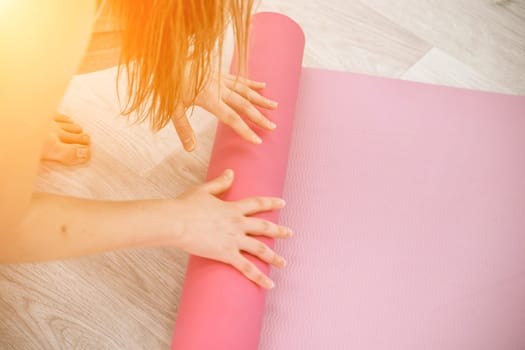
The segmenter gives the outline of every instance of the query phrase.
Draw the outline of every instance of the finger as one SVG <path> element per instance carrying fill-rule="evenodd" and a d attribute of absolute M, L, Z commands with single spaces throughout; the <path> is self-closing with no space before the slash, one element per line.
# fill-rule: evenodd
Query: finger
<path fill-rule="evenodd" d="M 193 130 L 189 122 L 183 107 L 178 107 L 175 114 L 172 118 L 172 121 L 177 133 L 180 140 L 185 150 L 189 152 L 193 151 L 195 147 L 195 138 Z"/>
<path fill-rule="evenodd" d="M 240 249 L 258 258 L 267 263 L 276 267 L 284 267 L 286 264 L 286 260 L 277 254 L 270 248 L 264 243 L 254 238 L 248 237 L 242 240 L 240 245 Z"/>
<path fill-rule="evenodd" d="M 58 136 L 61 141 L 65 143 L 72 144 L 78 144 L 87 145 L 90 143 L 90 139 L 89 135 L 81 133 L 71 133 L 63 130 L 59 130 L 58 132 Z"/>
<path fill-rule="evenodd" d="M 61 129 L 71 133 L 82 133 L 83 131 L 82 127 L 76 124 L 67 122 L 58 122 L 58 125 Z"/>
<path fill-rule="evenodd" d="M 278 104 L 277 102 L 269 99 L 261 95 L 252 89 L 248 86 L 234 81 L 226 80 L 225 79 L 224 83 L 226 87 L 234 91 L 252 103 L 264 108 L 269 109 L 273 109 L 277 108 Z"/>
<path fill-rule="evenodd" d="M 213 195 L 218 195 L 224 192 L 231 187 L 234 177 L 234 173 L 232 169 L 227 169 L 219 176 L 212 180 L 207 182 L 201 186 L 202 189 Z"/>
<path fill-rule="evenodd" d="M 233 261 L 232 265 L 237 269 L 245 276 L 257 284 L 264 288 L 269 289 L 274 287 L 274 283 L 264 274 L 251 262 L 247 258 L 243 256 L 239 253 L 237 257 Z"/>
<path fill-rule="evenodd" d="M 54 121 L 59 122 L 69 123 L 73 123 L 73 121 L 70 117 L 60 114 L 59 114 L 54 117 Z"/>
<path fill-rule="evenodd" d="M 266 83 L 252 80 L 238 76 L 237 76 L 230 74 L 226 74 L 222 77 L 226 78 L 224 80 L 232 81 L 236 81 L 248 86 L 250 88 L 259 90 L 264 88 L 266 87 Z"/>
<path fill-rule="evenodd" d="M 269 237 L 274 238 L 288 238 L 292 235 L 292 231 L 288 228 L 283 226 L 278 225 L 269 221 L 257 218 L 246 218 L 243 227 L 245 231 L 252 235 L 260 235 Z"/>
<path fill-rule="evenodd" d="M 285 206 L 285 202 L 283 199 L 272 197 L 251 197 L 236 202 L 237 207 L 246 215 L 252 215 L 259 212 L 270 211 L 283 208 Z"/>
<path fill-rule="evenodd" d="M 246 123 L 234 110 L 225 103 L 221 101 L 217 106 L 217 110 L 211 111 L 210 112 L 215 114 L 222 122 L 230 126 L 235 132 L 248 141 L 255 144 L 261 144 L 262 140 Z"/>
<path fill-rule="evenodd" d="M 224 92 L 222 97 L 224 101 L 231 107 L 236 110 L 244 114 L 246 117 L 259 126 L 268 130 L 272 130 L 277 126 L 269 120 L 249 101 L 237 93 L 231 90 L 229 90 Z"/>

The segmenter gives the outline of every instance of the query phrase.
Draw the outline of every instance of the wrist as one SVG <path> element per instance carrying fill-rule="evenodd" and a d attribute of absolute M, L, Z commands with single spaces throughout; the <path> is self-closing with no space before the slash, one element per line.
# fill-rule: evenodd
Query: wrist
<path fill-rule="evenodd" d="M 180 212 L 181 200 L 177 199 L 161 199 L 157 200 L 153 200 L 148 210 L 151 214 L 149 219 L 151 227 L 149 234 L 149 246 L 173 246 L 180 247 L 183 236 L 184 219 Z"/>

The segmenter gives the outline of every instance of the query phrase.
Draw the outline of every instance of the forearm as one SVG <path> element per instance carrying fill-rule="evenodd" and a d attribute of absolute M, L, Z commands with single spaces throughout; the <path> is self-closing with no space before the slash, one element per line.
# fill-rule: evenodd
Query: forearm
<path fill-rule="evenodd" d="M 159 246 L 176 241 L 177 223 L 174 215 L 170 215 L 170 200 L 150 200 L 121 202 L 97 201 L 40 193 L 35 193 L 29 210 L 22 221 L 12 232 L 2 233 L 2 243 L 0 247 L 0 262 L 9 263 L 60 259 L 81 256 L 112 250 L 130 248 Z"/>

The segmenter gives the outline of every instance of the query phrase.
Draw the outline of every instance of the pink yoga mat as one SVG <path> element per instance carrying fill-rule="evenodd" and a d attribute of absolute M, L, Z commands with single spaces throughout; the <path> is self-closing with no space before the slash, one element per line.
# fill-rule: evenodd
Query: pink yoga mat
<path fill-rule="evenodd" d="M 480 92 L 353 74 L 304 68 L 302 74 L 284 194 L 288 204 L 281 213 L 281 224 L 294 228 L 295 237 L 287 241 L 277 241 L 276 248 L 289 262 L 285 269 L 272 271 L 276 286 L 267 300 L 259 350 L 323 349 L 410 350 L 495 350 L 525 349 L 525 98 Z"/>
<path fill-rule="evenodd" d="M 525 98 L 307 68 L 302 70 L 293 130 L 290 136 L 303 40 L 300 30 L 289 20 L 274 14 L 256 15 L 250 55 L 250 77 L 270 82 L 265 94 L 280 101 L 280 110 L 269 116 L 277 122 L 278 130 L 264 135 L 265 144 L 252 147 L 223 127 L 219 128 L 210 167 L 210 178 L 229 166 L 237 171 L 237 186 L 225 198 L 232 199 L 261 194 L 279 195 L 283 185 L 287 206 L 281 213 L 280 223 L 294 228 L 292 240 L 278 241 L 275 248 L 289 260 L 287 268 L 270 272 L 277 285 L 265 301 L 263 292 L 230 267 L 202 259 L 191 258 L 174 335 L 173 349 L 243 349 L 278 350 L 329 349 L 404 350 L 525 349 L 525 159 Z"/>
<path fill-rule="evenodd" d="M 231 189 L 221 197 L 225 200 L 236 200 L 254 196 L 282 196 L 292 127 L 299 84 L 304 46 L 304 36 L 298 25 L 285 16 L 271 13 L 261 13 L 253 17 L 248 58 L 248 74 L 251 79 L 267 82 L 264 95 L 280 102 L 276 111 L 262 111 L 279 126 L 271 133 L 258 128 L 258 133 L 264 144 L 254 145 L 246 142 L 227 126 L 219 125 L 209 166 L 208 179 L 214 178 L 228 168 L 235 170 L 235 180 Z M 242 350 L 257 349 L 261 327 L 266 292 L 247 279 L 231 266 L 201 258 L 191 256 L 189 262 L 172 342 L 172 349 L 211 350 Z M 277 222 L 278 212 L 258 214 L 262 218 Z M 248 256 L 263 272 L 268 273 L 269 267 L 259 260 Z M 273 248 L 273 240 L 262 239 L 266 243 Z"/>

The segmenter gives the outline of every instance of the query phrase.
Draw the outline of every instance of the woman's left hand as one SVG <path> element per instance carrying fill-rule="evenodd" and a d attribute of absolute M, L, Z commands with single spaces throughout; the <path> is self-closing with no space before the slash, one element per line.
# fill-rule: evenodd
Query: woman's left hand
<path fill-rule="evenodd" d="M 240 114 L 264 129 L 268 130 L 272 130 L 277 126 L 264 116 L 255 106 L 267 109 L 273 109 L 277 108 L 277 102 L 271 100 L 259 94 L 258 91 L 262 89 L 267 85 L 263 82 L 258 82 L 235 76 L 228 74 L 224 74 L 220 78 L 216 77 L 210 80 L 203 90 L 197 97 L 195 104 L 203 108 L 214 115 L 222 122 L 228 125 L 246 140 L 255 144 L 260 144 L 262 141 L 259 137 L 248 125 L 241 117 Z M 172 119 L 174 125 L 185 150 L 192 151 L 195 146 L 195 136 L 190 124 L 185 113 L 185 108 L 181 106 L 176 114 Z M 218 79 L 221 79 L 219 84 Z"/>

